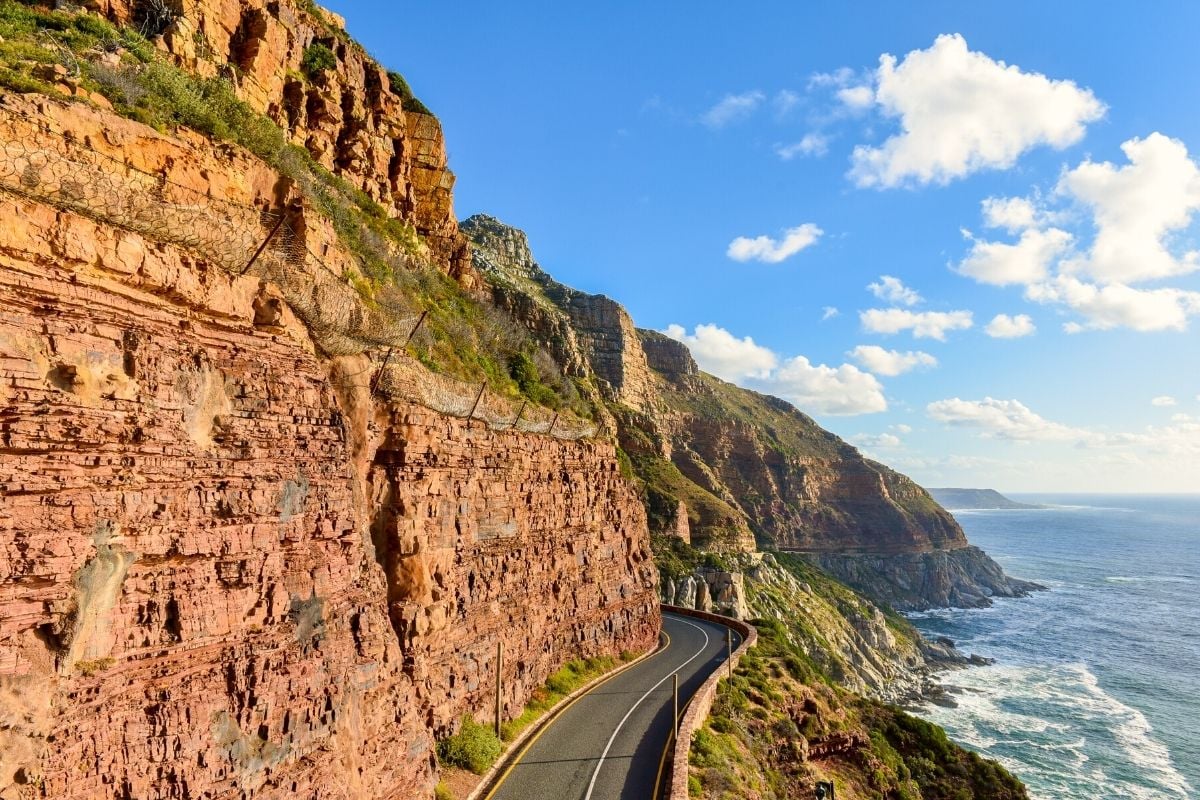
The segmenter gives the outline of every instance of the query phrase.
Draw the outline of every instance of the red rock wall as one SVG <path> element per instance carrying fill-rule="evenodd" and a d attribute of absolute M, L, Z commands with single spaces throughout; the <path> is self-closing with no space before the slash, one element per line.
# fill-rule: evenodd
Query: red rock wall
<path fill-rule="evenodd" d="M 294 317 L 270 331 L 252 325 L 257 281 L 211 270 L 171 248 L 39 204 L 0 195 L 0 751 L 0 797 L 113 798 L 255 797 L 426 798 L 436 778 L 431 743 L 464 713 L 484 713 L 491 701 L 491 654 L 502 637 L 512 656 L 505 701 L 511 712 L 563 658 L 648 646 L 658 626 L 642 507 L 618 473 L 611 446 L 481 431 L 415 407 L 375 409 L 351 363 L 324 363 Z"/>
<path fill-rule="evenodd" d="M 384 67 L 376 63 L 345 33 L 341 19 L 329 12 L 304 10 L 306 4 L 284 0 L 191 0 L 169 3 L 182 11 L 155 42 L 179 65 L 198 74 L 230 76 L 236 67 L 236 86 L 241 97 L 280 124 L 295 144 L 305 147 L 319 163 L 350 181 L 399 217 L 414 224 L 443 268 L 470 288 L 477 282 L 453 209 L 454 174 L 450 170 L 440 121 L 432 115 L 406 110 Z M 84 4 L 119 24 L 139 26 L 141 0 L 87 0 Z M 329 47 L 337 59 L 337 67 L 313 78 L 303 74 L 302 61 L 306 49 L 316 41 Z"/>

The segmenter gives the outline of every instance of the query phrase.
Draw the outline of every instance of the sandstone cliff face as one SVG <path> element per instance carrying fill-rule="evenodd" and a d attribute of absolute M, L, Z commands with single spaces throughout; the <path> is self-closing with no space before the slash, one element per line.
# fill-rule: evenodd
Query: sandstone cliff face
<path fill-rule="evenodd" d="M 642 504 L 619 471 L 613 445 L 491 430 L 410 404 L 383 402 L 369 391 L 373 365 L 364 354 L 330 358 L 269 285 L 218 270 L 176 247 L 33 201 L 0 193 L 0 530 L 0 797 L 125 798 L 208 797 L 428 797 L 436 779 L 432 740 L 490 706 L 497 642 L 507 645 L 504 705 L 514 715 L 534 688 L 565 658 L 646 648 L 658 635 L 654 581 Z M 205 193 L 266 206 L 280 180 L 258 162 L 194 136 L 169 137 L 95 111 L 43 101 L 26 111 Z M 312 221 L 309 242 L 341 264 L 332 233 Z"/>
<path fill-rule="evenodd" d="M 813 555 L 837 554 L 819 563 L 874 598 L 906 609 L 948 604 L 985 605 L 991 595 L 1021 595 L 1029 586 L 1009 579 L 981 552 L 970 548 L 960 526 L 925 491 L 903 475 L 870 460 L 785 401 L 736 387 L 701 372 L 685 346 L 654 331 L 639 330 L 631 338 L 629 317 L 614 301 L 581 294 L 554 281 L 534 260 L 524 234 L 492 218 L 479 215 L 464 222 L 462 228 L 474 243 L 475 265 L 493 286 L 497 300 L 528 327 L 560 362 L 597 377 L 622 446 L 643 482 L 652 531 L 686 537 L 706 550 L 749 553 L 760 546 Z M 903 567 L 884 569 L 891 556 L 904 556 Z"/>
<path fill-rule="evenodd" d="M 464 237 L 459 233 L 453 210 L 454 175 L 449 169 L 441 125 L 435 117 L 406 106 L 399 87 L 393 85 L 388 73 L 345 33 L 341 18 L 310 3 L 287 0 L 183 0 L 165 3 L 173 20 L 155 41 L 179 66 L 202 75 L 233 75 L 240 96 L 283 128 L 293 142 L 304 147 L 322 165 L 346 179 L 406 221 L 412 222 L 431 248 L 438 264 L 469 287 L 475 284 Z M 90 0 L 84 3 L 119 24 L 142 25 L 147 4 L 134 0 Z M 328 47 L 336 58 L 337 66 L 312 77 L 304 75 L 302 62 L 306 49 L 315 43 Z"/>

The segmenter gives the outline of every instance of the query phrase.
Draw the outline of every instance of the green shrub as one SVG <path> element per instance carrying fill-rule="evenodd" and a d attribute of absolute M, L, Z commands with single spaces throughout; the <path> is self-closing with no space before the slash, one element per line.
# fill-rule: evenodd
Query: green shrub
<path fill-rule="evenodd" d="M 304 73 L 311 79 L 315 79 L 327 71 L 335 69 L 338 64 L 337 57 L 329 46 L 320 42 L 314 42 L 305 49 L 301 62 L 301 67 Z"/>
<path fill-rule="evenodd" d="M 444 782 L 439 782 L 435 788 L 435 800 L 455 800 L 453 794 L 449 788 Z"/>
<path fill-rule="evenodd" d="M 502 753 L 503 745 L 491 727 L 478 723 L 470 717 L 464 717 L 460 732 L 439 742 L 436 748 L 440 764 L 466 769 L 478 775 L 484 774 Z"/>

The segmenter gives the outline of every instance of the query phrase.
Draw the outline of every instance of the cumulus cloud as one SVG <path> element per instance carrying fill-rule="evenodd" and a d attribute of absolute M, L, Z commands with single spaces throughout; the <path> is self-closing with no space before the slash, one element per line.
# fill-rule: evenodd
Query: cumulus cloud
<path fill-rule="evenodd" d="M 776 145 L 775 152 L 783 161 L 790 161 L 798 156 L 807 157 L 820 157 L 828 154 L 829 137 L 821 133 L 811 132 L 798 141 L 787 145 Z"/>
<path fill-rule="evenodd" d="M 974 239 L 967 231 L 963 233 L 974 242 L 971 251 L 957 267 L 958 272 L 979 282 L 999 286 L 1031 283 L 1043 280 L 1047 277 L 1056 258 L 1068 251 L 1073 240 L 1072 235 L 1055 227 L 1044 231 L 1035 229 L 1024 230 L 1016 244 Z"/>
<path fill-rule="evenodd" d="M 865 369 L 873 374 L 894 377 L 919 368 L 932 368 L 937 366 L 938 362 L 934 356 L 921 351 L 904 351 L 890 350 L 874 345 L 860 345 L 847 354 Z"/>
<path fill-rule="evenodd" d="M 906 435 L 912 432 L 912 427 L 908 425 L 904 424 L 898 424 L 891 427 L 901 434 Z"/>
<path fill-rule="evenodd" d="M 901 130 L 878 147 L 860 145 L 854 149 L 850 176 L 859 186 L 883 188 L 949 182 L 980 170 L 1011 167 L 1022 153 L 1041 145 L 1062 149 L 1081 140 L 1088 124 L 1101 118 L 1107 109 L 1091 92 L 1068 80 L 1053 80 L 970 50 L 962 35 L 940 35 L 929 49 L 911 51 L 902 61 L 885 53 L 875 74 L 874 102 L 884 115 L 898 119 Z"/>
<path fill-rule="evenodd" d="M 1039 215 L 1037 209 L 1029 199 L 1017 197 L 1005 198 L 990 197 L 983 200 L 981 204 L 985 223 L 989 228 L 1003 228 L 1012 233 L 1032 227 L 1037 223 Z"/>
<path fill-rule="evenodd" d="M 714 324 L 704 324 L 696 325 L 692 334 L 688 334 L 683 326 L 671 324 L 662 332 L 671 338 L 686 344 L 699 365 L 702 369 L 727 381 L 736 382 L 747 377 L 766 377 L 778 364 L 777 356 L 769 349 L 759 345 L 749 336 L 739 339 L 726 330 Z"/>
<path fill-rule="evenodd" d="M 1157 396 L 1151 400 L 1151 405 L 1158 407 L 1172 407 L 1177 405 L 1177 400 L 1172 396 Z"/>
<path fill-rule="evenodd" d="M 1063 175 L 1058 184 L 1058 191 L 1082 204 L 1091 212 L 1097 231 L 1088 256 L 1064 266 L 1070 271 L 1088 276 L 1103 283 L 1130 283 L 1185 274 L 1200 268 L 1200 251 L 1188 251 L 1177 256 L 1169 251 L 1167 241 L 1170 233 L 1187 228 L 1200 204 L 1200 168 L 1192 161 L 1184 144 L 1156 132 L 1145 138 L 1128 140 L 1120 146 L 1129 163 L 1123 166 L 1087 161 Z"/>
<path fill-rule="evenodd" d="M 915 312 L 906 309 L 891 308 L 887 309 L 871 309 L 860 313 L 860 321 L 864 329 L 870 332 L 886 334 L 895 334 L 905 330 L 910 330 L 915 338 L 930 338 L 940 341 L 945 341 L 947 331 L 970 329 L 973 325 L 973 314 L 969 311 L 933 312 Z"/>
<path fill-rule="evenodd" d="M 979 429 L 985 437 L 1023 441 L 1071 441 L 1080 442 L 1093 441 L 1098 437 L 1089 431 L 1049 421 L 1037 414 L 1017 400 L 1000 400 L 988 397 L 980 401 L 963 400 L 957 397 L 931 403 L 926 407 L 927 414 L 931 419 L 951 425 Z"/>
<path fill-rule="evenodd" d="M 885 301 L 902 305 L 911 306 L 923 302 L 923 298 L 917 291 L 905 286 L 901 280 L 893 276 L 883 275 L 879 280 L 868 285 L 867 289 L 876 297 Z"/>
<path fill-rule="evenodd" d="M 815 365 L 802 355 L 786 360 L 768 379 L 751 382 L 754 387 L 786 399 L 802 409 L 828 415 L 847 416 L 887 411 L 887 403 L 882 386 L 874 376 L 847 363 L 835 368 L 822 364 Z"/>
<path fill-rule="evenodd" d="M 703 124 L 713 129 L 719 129 L 750 116 L 762 103 L 765 99 L 764 92 L 757 90 L 753 90 L 738 94 L 728 94 L 706 111 L 701 117 Z"/>
<path fill-rule="evenodd" d="M 1020 315 L 1012 316 L 1005 314 L 997 314 L 985 328 L 987 335 L 993 338 L 1021 338 L 1031 335 L 1036 332 L 1036 327 L 1032 319 L 1027 315 Z"/>
<path fill-rule="evenodd" d="M 831 306 L 823 307 L 821 320 L 825 321 L 839 316 L 840 312 L 838 308 Z"/>
<path fill-rule="evenodd" d="M 727 250 L 727 256 L 735 261 L 744 262 L 752 260 L 768 263 L 778 263 L 815 244 L 823 234 L 823 230 L 815 224 L 807 223 L 785 230 L 783 236 L 777 240 L 771 237 L 764 235 L 753 238 L 738 237 L 731 242 Z"/>
<path fill-rule="evenodd" d="M 1023 284 L 1027 300 L 1066 307 L 1081 316 L 1062 325 L 1067 333 L 1125 328 L 1141 331 L 1185 331 L 1191 317 L 1200 314 L 1200 292 L 1174 287 L 1138 288 L 1138 283 L 1176 278 L 1200 270 L 1200 251 L 1178 248 L 1180 235 L 1191 226 L 1200 205 L 1200 166 L 1190 157 L 1184 144 L 1156 132 L 1142 139 L 1130 139 L 1121 146 L 1128 162 L 1121 166 L 1087 160 L 1062 174 L 1052 196 L 1062 206 L 1084 214 L 1081 227 L 1091 239 L 1080 240 L 1055 225 L 1068 218 L 1066 211 L 1055 211 L 1026 198 L 987 198 L 982 207 L 985 225 L 1020 235 L 1016 242 L 984 241 L 966 234 L 972 242 L 971 251 L 954 269 L 980 282 L 996 285 Z"/>
<path fill-rule="evenodd" d="M 665 335 L 686 344 L 701 368 L 723 379 L 786 399 L 806 412 L 830 415 L 855 415 L 887 411 L 887 405 L 882 386 L 874 376 L 846 363 L 836 367 L 812 363 L 802 355 L 784 360 L 769 349 L 758 344 L 750 337 L 739 338 L 717 325 L 697 325 L 690 335 L 682 325 L 672 324 L 663 331 Z"/>
<path fill-rule="evenodd" d="M 875 91 L 869 86 L 860 85 L 843 88 L 836 92 L 837 99 L 848 108 L 855 111 L 865 110 L 873 105 L 875 101 Z"/>
<path fill-rule="evenodd" d="M 1083 323 L 1068 323 L 1063 328 L 1069 333 L 1077 333 L 1083 330 L 1106 330 L 1123 327 L 1142 332 L 1186 330 L 1189 317 L 1200 313 L 1200 293 L 1170 288 L 1143 290 L 1120 284 L 1102 286 L 1086 283 L 1068 275 L 1060 275 L 1051 281 L 1028 286 L 1025 293 L 1027 298 L 1036 302 L 1064 305 L 1080 313 L 1087 320 Z"/>

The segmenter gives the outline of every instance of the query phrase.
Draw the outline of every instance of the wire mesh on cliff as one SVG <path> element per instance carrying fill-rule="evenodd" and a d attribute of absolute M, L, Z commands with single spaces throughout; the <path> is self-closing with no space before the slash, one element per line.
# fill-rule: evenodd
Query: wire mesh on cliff
<path fill-rule="evenodd" d="M 33 118 L 0 106 L 0 189 L 92 218 L 186 250 L 209 264 L 236 275 L 251 274 L 270 282 L 330 355 L 358 354 L 378 347 L 403 348 L 421 315 L 397 293 L 389 293 L 387 301 L 367 303 L 345 277 L 335 274 L 310 250 L 289 220 L 287 210 L 270 210 L 217 198 L 129 165 L 49 127 L 50 120 Z M 415 401 L 442 413 L 458 416 L 471 414 L 497 428 L 511 428 L 552 433 L 555 437 L 575 439 L 595 434 L 595 427 L 576 420 L 548 421 L 545 410 L 534 409 L 521 413 L 499 397 L 478 403 L 478 386 L 428 372 L 414 380 L 414 370 L 381 357 L 374 389 L 390 399 Z"/>

